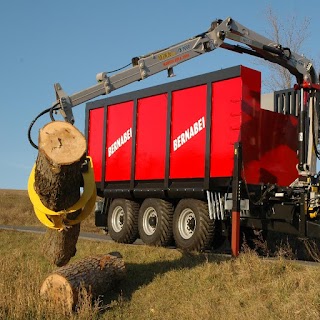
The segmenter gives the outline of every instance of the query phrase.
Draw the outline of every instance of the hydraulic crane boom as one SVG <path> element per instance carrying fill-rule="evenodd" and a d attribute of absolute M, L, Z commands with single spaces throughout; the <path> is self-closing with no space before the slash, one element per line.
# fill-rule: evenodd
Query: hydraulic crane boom
<path fill-rule="evenodd" d="M 280 65 L 289 70 L 297 79 L 299 86 L 305 81 L 314 84 L 316 81 L 316 74 L 311 61 L 297 53 L 291 52 L 290 48 L 284 48 L 279 44 L 260 35 L 250 30 L 229 17 L 224 20 L 217 20 L 212 23 L 209 30 L 184 41 L 164 49 L 142 56 L 133 58 L 131 68 L 110 76 L 105 72 L 100 73 L 96 76 L 98 84 L 70 96 L 67 96 L 59 84 L 55 84 L 57 100 L 55 106 L 59 105 L 62 113 L 66 121 L 73 123 L 74 119 L 72 113 L 71 108 L 101 95 L 109 94 L 110 92 L 132 83 L 146 78 L 164 70 L 168 70 L 168 76 L 173 76 L 173 67 L 181 63 L 194 58 L 200 55 L 214 50 L 220 47 L 229 50 L 240 53 L 244 53 L 259 57 Z M 226 38 L 244 45 L 235 45 L 224 42 Z"/>

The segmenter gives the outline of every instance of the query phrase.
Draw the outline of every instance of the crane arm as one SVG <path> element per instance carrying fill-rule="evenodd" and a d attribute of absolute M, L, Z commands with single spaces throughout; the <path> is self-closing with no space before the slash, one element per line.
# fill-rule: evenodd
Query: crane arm
<path fill-rule="evenodd" d="M 159 72 L 166 70 L 168 71 L 168 77 L 173 76 L 173 67 L 179 64 L 203 54 L 214 50 L 220 47 L 229 50 L 239 53 L 249 54 L 269 61 L 278 64 L 287 69 L 295 76 L 299 85 L 301 85 L 305 82 L 310 83 L 316 83 L 316 74 L 312 62 L 306 58 L 290 50 L 271 40 L 252 31 L 229 17 L 224 20 L 217 20 L 212 23 L 208 31 L 202 33 L 191 38 L 164 49 L 153 52 L 143 56 L 132 58 L 132 67 L 110 76 L 105 72 L 100 73 L 96 76 L 98 83 L 93 86 L 69 96 L 63 90 L 59 83 L 55 84 L 55 88 L 57 100 L 54 104 L 55 107 L 59 105 L 60 110 L 66 121 L 73 123 L 72 107 L 76 106 L 99 96 L 104 95 L 136 81 L 142 80 Z M 236 45 L 225 42 L 227 38 L 242 45 Z"/>
<path fill-rule="evenodd" d="M 216 27 L 217 22 L 213 22 L 211 29 L 212 29 L 229 39 L 244 44 L 251 49 L 241 46 L 237 46 L 223 43 L 221 46 L 222 48 L 242 53 L 250 54 L 280 65 L 286 69 L 297 78 L 298 84 L 302 84 L 304 80 L 313 83 L 317 81 L 314 67 L 311 61 L 305 57 L 294 52 L 292 52 L 290 48 L 284 47 L 280 44 L 273 41 L 249 29 L 230 18 L 228 18 L 220 23 Z"/>

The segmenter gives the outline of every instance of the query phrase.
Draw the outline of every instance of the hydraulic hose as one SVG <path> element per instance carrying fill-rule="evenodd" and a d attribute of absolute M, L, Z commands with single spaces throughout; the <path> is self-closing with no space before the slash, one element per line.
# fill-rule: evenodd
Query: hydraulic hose
<path fill-rule="evenodd" d="M 33 141 L 31 137 L 31 134 L 32 128 L 37 120 L 42 116 L 47 113 L 50 112 L 50 117 L 52 121 L 56 121 L 55 120 L 53 117 L 53 111 L 58 110 L 57 106 L 59 105 L 59 101 L 52 106 L 51 107 L 44 110 L 37 115 L 35 119 L 31 122 L 29 127 L 28 130 L 28 140 L 32 147 L 36 149 L 38 149 L 38 147 Z"/>

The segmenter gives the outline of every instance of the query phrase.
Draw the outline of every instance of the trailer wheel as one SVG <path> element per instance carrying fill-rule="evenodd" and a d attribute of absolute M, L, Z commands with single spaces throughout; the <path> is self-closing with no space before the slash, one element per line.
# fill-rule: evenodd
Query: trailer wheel
<path fill-rule="evenodd" d="M 144 243 L 148 245 L 159 246 L 166 246 L 170 244 L 173 238 L 172 234 L 172 230 L 173 208 L 172 204 L 164 200 L 160 199 L 145 199 L 141 206 L 139 211 L 138 226 L 139 234 L 141 239 Z"/>
<path fill-rule="evenodd" d="M 111 204 L 108 213 L 108 228 L 109 234 L 114 241 L 121 243 L 131 244 L 137 239 L 138 235 L 138 227 L 137 223 L 138 217 L 139 205 L 133 201 L 128 200 L 124 199 L 114 199 Z"/>
<path fill-rule="evenodd" d="M 178 204 L 175 210 L 173 218 L 173 231 L 174 237 L 177 247 L 186 250 L 191 251 L 195 250 L 196 251 L 204 250 L 210 246 L 213 240 L 214 234 L 214 221 L 209 218 L 208 206 L 207 203 L 199 200 L 191 199 L 183 199 Z"/>

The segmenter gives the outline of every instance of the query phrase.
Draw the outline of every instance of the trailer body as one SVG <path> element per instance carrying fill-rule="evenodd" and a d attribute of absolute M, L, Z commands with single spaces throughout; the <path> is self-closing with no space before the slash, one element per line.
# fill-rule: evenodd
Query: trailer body
<path fill-rule="evenodd" d="M 182 198 L 188 196 L 204 198 L 205 191 L 228 185 L 233 174 L 234 143 L 241 142 L 243 150 L 243 177 L 248 184 L 261 184 L 274 183 L 285 187 L 297 178 L 297 144 L 297 118 L 291 115 L 286 115 L 262 109 L 260 103 L 261 77 L 258 71 L 241 66 L 214 72 L 130 93 L 87 103 L 86 113 L 86 131 L 88 142 L 88 153 L 93 159 L 95 177 L 99 193 L 108 197 L 145 198 L 150 196 L 164 198 Z"/>

